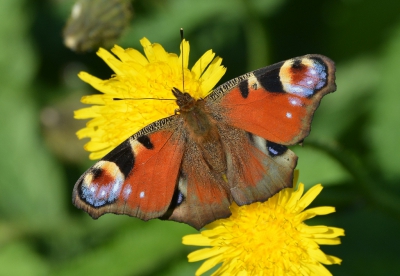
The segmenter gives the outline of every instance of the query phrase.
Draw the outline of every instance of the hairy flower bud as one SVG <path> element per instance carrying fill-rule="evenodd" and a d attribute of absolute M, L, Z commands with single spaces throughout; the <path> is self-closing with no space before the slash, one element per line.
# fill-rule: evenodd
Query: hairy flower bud
<path fill-rule="evenodd" d="M 65 27 L 63 35 L 65 45 L 72 50 L 80 52 L 96 49 L 101 46 L 106 47 L 112 44 L 117 39 L 128 24 L 132 14 L 130 2 L 126 0 L 78 0 L 75 4 L 72 9 L 71 15 Z"/>

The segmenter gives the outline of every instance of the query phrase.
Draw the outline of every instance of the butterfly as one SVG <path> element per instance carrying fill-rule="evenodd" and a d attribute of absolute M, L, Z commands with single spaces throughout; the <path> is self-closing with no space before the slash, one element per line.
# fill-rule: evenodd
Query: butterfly
<path fill-rule="evenodd" d="M 323 55 L 305 55 L 274 64 L 248 73 L 226 82 L 216 88 L 204 99 L 195 99 L 187 93 L 176 88 L 171 89 L 171 93 L 175 96 L 178 107 L 175 114 L 152 123 L 131 136 L 85 172 L 74 185 L 73 200 L 74 205 L 90 214 L 95 219 L 106 213 L 124 214 L 146 220 L 157 218 L 171 220 L 186 223 L 197 229 L 217 219 L 228 217 L 231 213 L 229 207 L 233 201 L 240 206 L 266 200 L 284 188 L 292 186 L 294 168 L 297 163 L 297 157 L 287 146 L 300 144 L 309 133 L 313 115 L 323 96 L 336 90 L 335 77 L 335 67 L 333 61 Z"/>

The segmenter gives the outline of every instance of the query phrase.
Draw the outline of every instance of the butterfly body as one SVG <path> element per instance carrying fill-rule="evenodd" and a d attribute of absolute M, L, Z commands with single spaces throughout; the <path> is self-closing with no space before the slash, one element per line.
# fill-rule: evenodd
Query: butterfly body
<path fill-rule="evenodd" d="M 195 99 L 186 93 L 175 88 L 171 89 L 179 108 L 175 115 L 154 122 L 133 135 L 92 167 L 78 180 L 74 188 L 73 201 L 76 206 L 83 209 L 95 218 L 109 212 L 134 216 L 144 220 L 159 218 L 184 222 L 198 229 L 210 222 L 230 215 L 229 205 L 234 201 L 239 205 L 266 200 L 283 188 L 292 186 L 293 172 L 297 162 L 297 156 L 285 146 L 301 143 L 308 134 L 313 114 L 324 95 L 335 90 L 333 61 L 316 54 L 296 58 L 251 72 L 227 82 L 216 88 L 204 99 Z"/>
<path fill-rule="evenodd" d="M 194 147 L 200 149 L 201 156 L 205 161 L 210 169 L 215 171 L 222 172 L 226 170 L 225 157 L 223 147 L 217 125 L 217 123 L 212 116 L 212 111 L 208 110 L 204 100 L 201 99 L 197 100 L 193 99 L 189 94 L 183 93 L 177 89 L 174 89 L 174 95 L 177 96 L 177 103 L 179 107 L 179 111 L 182 121 L 181 125 L 183 126 L 182 130 L 185 134 L 186 140 L 190 140 L 194 142 Z M 185 98 L 186 100 L 180 99 Z"/>

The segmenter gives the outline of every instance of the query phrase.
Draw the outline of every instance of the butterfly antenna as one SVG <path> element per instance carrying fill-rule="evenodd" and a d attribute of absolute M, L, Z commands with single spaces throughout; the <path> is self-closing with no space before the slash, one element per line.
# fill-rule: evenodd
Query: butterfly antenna
<path fill-rule="evenodd" d="M 183 28 L 180 28 L 181 43 L 181 47 L 182 63 L 182 92 L 186 91 L 185 90 L 184 85 L 184 59 L 183 61 L 184 57 L 184 53 L 183 40 Z"/>
<path fill-rule="evenodd" d="M 168 100 L 175 101 L 177 100 L 175 99 L 164 99 L 160 98 L 162 99 L 158 98 L 113 98 L 114 101 L 123 100 L 163 100 L 170 101 Z"/>

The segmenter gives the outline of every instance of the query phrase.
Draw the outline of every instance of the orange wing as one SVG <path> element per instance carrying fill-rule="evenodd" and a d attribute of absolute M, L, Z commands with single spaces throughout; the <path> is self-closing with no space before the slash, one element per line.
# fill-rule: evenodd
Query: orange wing
<path fill-rule="evenodd" d="M 75 185 L 73 193 L 73 203 L 90 214 L 94 219 L 106 213 L 125 214 L 147 220 L 164 215 L 171 203 L 176 186 L 185 143 L 180 138 L 180 133 L 173 125 L 175 117 L 168 117 L 148 126 L 131 137 L 112 151 L 83 174 Z"/>
<path fill-rule="evenodd" d="M 239 206 L 252 203 L 257 201 L 262 202 L 268 199 L 281 190 L 288 187 L 292 187 L 293 183 L 293 172 L 297 162 L 297 156 L 289 149 L 285 146 L 274 143 L 266 140 L 261 137 L 237 129 L 236 141 L 228 140 L 226 142 L 230 165 L 227 171 L 227 177 L 230 188 L 230 193 L 233 199 Z"/>
<path fill-rule="evenodd" d="M 211 99 L 210 105 L 215 104 L 222 114 L 227 124 L 242 129 L 276 143 L 287 145 L 292 145 L 300 142 L 309 134 L 311 122 L 314 112 L 318 106 L 322 97 L 328 93 L 335 91 L 335 69 L 334 64 L 329 58 L 319 55 L 307 55 L 302 57 L 295 58 L 253 71 L 230 81 L 216 88 L 206 99 Z"/>

